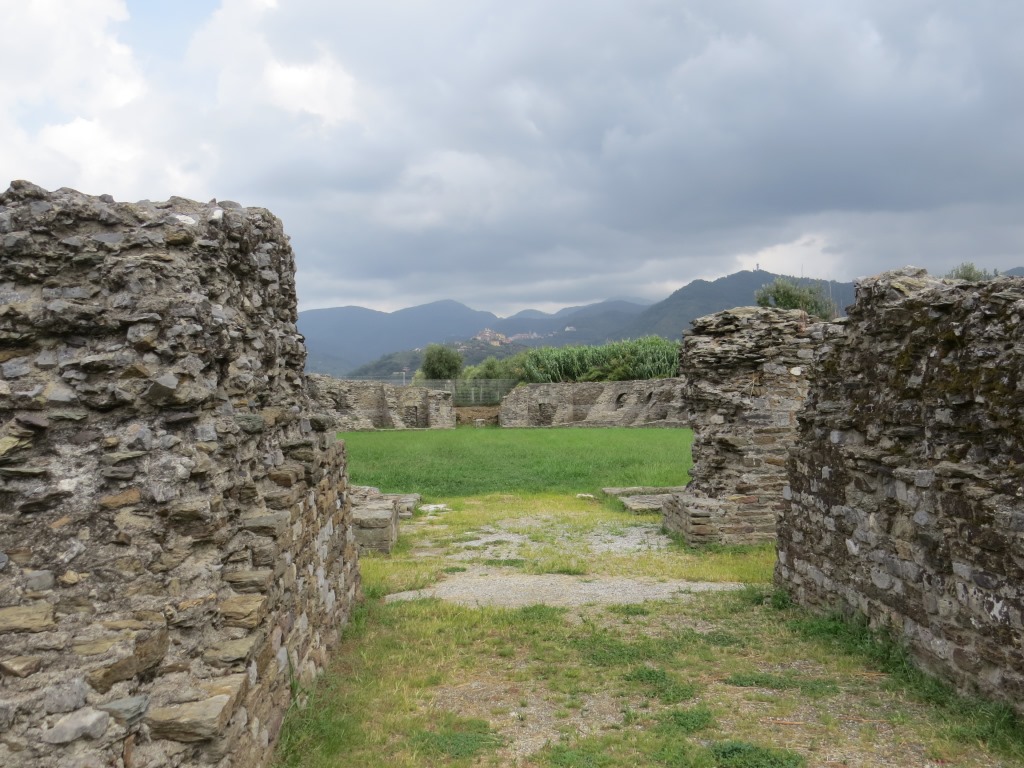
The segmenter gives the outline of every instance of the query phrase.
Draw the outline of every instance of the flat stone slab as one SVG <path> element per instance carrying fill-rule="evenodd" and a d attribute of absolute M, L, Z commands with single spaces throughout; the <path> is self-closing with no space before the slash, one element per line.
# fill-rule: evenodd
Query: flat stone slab
<path fill-rule="evenodd" d="M 594 578 L 585 576 L 509 574 L 493 569 L 472 569 L 464 573 L 454 575 L 429 588 L 392 594 L 385 597 L 385 602 L 434 598 L 472 607 L 485 606 L 519 607 L 537 604 L 568 607 L 590 604 L 616 604 L 639 603 L 651 600 L 667 600 L 699 592 L 736 590 L 743 588 L 742 584 L 727 582 L 660 581 L 617 577 Z"/>
<path fill-rule="evenodd" d="M 674 494 L 658 494 L 654 495 L 635 495 L 620 497 L 620 501 L 625 505 L 628 510 L 636 514 L 653 513 L 662 513 L 665 505 L 672 498 Z"/>
<path fill-rule="evenodd" d="M 687 486 L 654 487 L 646 486 L 638 486 L 636 487 L 613 487 L 603 488 L 602 491 L 605 495 L 618 497 L 644 495 L 650 495 L 671 494 L 683 492 Z"/>

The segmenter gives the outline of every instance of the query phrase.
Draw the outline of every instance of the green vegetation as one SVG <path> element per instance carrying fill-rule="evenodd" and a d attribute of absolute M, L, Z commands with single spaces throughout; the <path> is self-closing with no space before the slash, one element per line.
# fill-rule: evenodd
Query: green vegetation
<path fill-rule="evenodd" d="M 689 430 L 658 429 L 644 430 L 622 428 L 600 429 L 525 430 L 461 428 L 454 430 L 357 432 L 340 434 L 348 448 L 350 477 L 355 484 L 376 486 L 387 492 L 417 492 L 432 500 L 491 493 L 596 492 L 603 486 L 655 485 L 660 486 L 684 485 L 688 480 L 692 434 Z"/>
<path fill-rule="evenodd" d="M 656 336 L 648 336 L 639 339 L 614 342 L 600 346 L 543 347 L 529 350 L 500 360 L 492 357 L 465 372 L 466 378 L 495 379 L 510 379 L 531 383 L 636 380 L 674 377 L 678 371 L 679 343 Z"/>
<path fill-rule="evenodd" d="M 463 359 L 460 353 L 451 347 L 435 344 L 431 344 L 425 349 L 421 366 L 417 375 L 421 373 L 423 378 L 430 380 L 445 380 L 457 378 L 462 369 Z"/>
<path fill-rule="evenodd" d="M 451 510 L 407 520 L 392 556 L 363 555 L 360 565 L 366 601 L 354 611 L 328 673 L 299 697 L 286 719 L 274 757 L 279 768 L 406 768 L 529 765 L 538 768 L 631 768 L 638 765 L 678 768 L 798 768 L 805 765 L 947 765 L 962 768 L 1024 767 L 1024 730 L 1008 708 L 963 698 L 914 669 L 901 649 L 859 624 L 811 616 L 770 585 L 774 553 L 770 546 L 693 549 L 678 545 L 610 551 L 596 544 L 658 530 L 658 516 L 629 514 L 575 494 L 576 489 L 629 484 L 631 456 L 685 455 L 678 442 L 660 443 L 656 450 L 619 440 L 634 435 L 649 441 L 690 436 L 673 430 L 468 430 L 441 432 L 348 434 L 352 482 L 387 476 L 386 491 L 427 491 Z M 649 582 L 670 579 L 746 581 L 744 589 L 686 594 L 670 599 L 618 605 L 461 606 L 431 598 L 384 601 L 391 594 L 428 587 L 446 579 L 501 578 L 520 574 L 584 573 L 579 583 L 614 576 Z M 576 452 L 596 443 L 590 475 L 580 469 L 571 483 L 554 471 L 528 493 L 507 486 L 503 470 L 520 479 L 543 470 L 518 439 L 545 455 L 539 463 L 573 466 Z M 433 454 L 445 455 L 452 466 L 445 477 L 431 478 Z M 384 464 L 412 467 L 385 474 Z M 496 464 L 479 460 L 482 453 L 494 453 Z M 475 491 L 458 492 L 456 480 Z M 679 467 L 669 482 L 681 483 Z"/>
<path fill-rule="evenodd" d="M 955 267 L 945 275 L 946 278 L 963 280 L 972 282 L 987 281 L 999 276 L 998 270 L 990 271 L 976 267 L 972 262 L 964 262 Z"/>
<path fill-rule="evenodd" d="M 836 317 L 838 310 L 834 301 L 825 294 L 819 285 L 799 285 L 787 279 L 780 277 L 758 289 L 754 294 L 756 305 L 764 307 L 777 307 L 783 309 L 801 309 L 814 317 L 826 320 Z"/>

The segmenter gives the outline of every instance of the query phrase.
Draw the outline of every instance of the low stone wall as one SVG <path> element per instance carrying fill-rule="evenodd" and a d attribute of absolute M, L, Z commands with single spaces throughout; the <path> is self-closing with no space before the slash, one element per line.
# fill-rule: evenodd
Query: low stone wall
<path fill-rule="evenodd" d="M 679 397 L 687 409 L 684 419 L 694 429 L 690 486 L 664 507 L 666 528 L 683 534 L 688 543 L 751 543 L 774 539 L 776 518 L 783 506 L 787 453 L 796 435 L 796 414 L 807 392 L 806 369 L 822 339 L 826 326 L 810 324 L 805 312 L 752 306 L 719 312 L 693 321 L 693 330 L 682 338 Z"/>
<path fill-rule="evenodd" d="M 516 387 L 501 400 L 500 425 L 506 427 L 590 426 L 598 427 L 655 426 L 679 427 L 688 425 L 683 416 L 683 404 L 679 396 L 681 383 L 677 378 L 639 381 L 573 383 L 531 384 Z"/>
<path fill-rule="evenodd" d="M 309 374 L 309 391 L 316 400 L 320 409 L 331 417 L 333 428 L 343 431 L 386 429 L 453 429 L 457 422 L 450 392 L 413 386 L 398 386 L 387 383 L 336 379 L 322 374 Z"/>
<path fill-rule="evenodd" d="M 791 508 L 780 520 L 776 581 L 805 606 L 859 613 L 904 639 L 920 663 L 966 689 L 1006 700 L 1024 713 L 1024 347 L 1020 342 L 1024 315 L 1024 280 L 1005 278 L 973 285 L 930 279 L 920 270 L 884 274 L 860 283 L 844 332 L 822 351 L 789 465 Z"/>
<path fill-rule="evenodd" d="M 324 665 L 360 587 L 343 448 L 327 431 L 328 420 L 312 412 L 302 384 L 305 351 L 295 325 L 294 257 L 278 220 L 264 209 L 182 200 L 130 204 L 17 182 L 0 197 L 0 765 L 30 768 L 105 766 L 265 766 L 290 700 L 292 678 L 308 680 Z"/>

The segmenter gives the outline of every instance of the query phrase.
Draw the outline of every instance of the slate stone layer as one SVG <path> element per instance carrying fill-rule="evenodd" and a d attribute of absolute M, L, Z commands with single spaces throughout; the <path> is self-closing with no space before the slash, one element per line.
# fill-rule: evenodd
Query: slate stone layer
<path fill-rule="evenodd" d="M 183 200 L 127 204 L 62 189 L 51 193 L 26 182 L 15 182 L 0 197 L 0 766 L 261 766 L 267 764 L 296 680 L 308 680 L 322 667 L 360 587 L 343 448 L 326 430 L 328 419 L 311 412 L 302 374 L 306 351 L 296 328 L 294 257 L 279 221 L 265 209 Z"/>
<path fill-rule="evenodd" d="M 682 338 L 679 397 L 685 408 L 685 420 L 693 429 L 691 481 L 684 492 L 675 495 L 664 507 L 666 529 L 681 533 L 689 544 L 727 543 L 742 544 L 774 540 L 776 519 L 785 504 L 783 497 L 788 451 L 796 435 L 796 415 L 807 392 L 807 368 L 825 331 L 823 324 L 812 324 L 805 311 L 741 306 L 693 320 L 693 329 Z"/>
<path fill-rule="evenodd" d="M 865 614 L 872 624 L 900 636 L 923 665 L 966 690 L 1005 700 L 1024 712 L 1024 290 L 1021 279 L 1003 278 L 981 283 L 935 280 L 919 269 L 887 273 L 858 283 L 856 302 L 839 334 L 822 348 L 789 465 L 791 506 L 779 523 L 777 582 L 791 591 L 799 603 L 822 610 L 838 609 Z"/>

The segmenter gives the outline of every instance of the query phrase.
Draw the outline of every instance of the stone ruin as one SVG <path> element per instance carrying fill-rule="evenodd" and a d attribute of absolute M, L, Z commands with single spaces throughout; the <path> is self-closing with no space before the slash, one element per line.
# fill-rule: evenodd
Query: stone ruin
<path fill-rule="evenodd" d="M 125 204 L 64 189 L 52 192 L 17 181 L 0 198 L 0 765 L 31 768 L 90 768 L 94 766 L 261 766 L 267 764 L 296 680 L 308 681 L 326 662 L 360 587 L 343 448 L 327 430 L 330 419 L 311 411 L 303 380 L 305 349 L 297 331 L 293 254 L 279 221 L 264 209 L 184 200 Z"/>
<path fill-rule="evenodd" d="M 349 494 L 351 499 L 353 523 L 356 541 L 360 552 L 373 551 L 390 554 L 398 540 L 400 519 L 410 519 L 421 500 L 420 494 L 384 494 L 377 488 L 369 486 L 351 486 Z"/>
<path fill-rule="evenodd" d="M 951 680 L 962 689 L 1007 701 L 1024 712 L 1024 281 L 1007 277 L 981 283 L 935 280 L 912 268 L 861 281 L 847 320 L 821 350 L 789 463 L 791 508 L 780 518 L 776 580 L 803 605 L 823 610 L 842 608 L 902 637 L 922 667 Z"/>
<path fill-rule="evenodd" d="M 774 540 L 777 516 L 783 508 L 787 453 L 796 435 L 796 414 L 802 405 L 807 391 L 807 367 L 813 358 L 815 346 L 821 343 L 826 326 L 811 323 L 804 311 L 742 306 L 693 320 L 693 330 L 682 338 L 679 396 L 686 409 L 686 422 L 694 429 L 692 478 L 685 492 L 673 495 L 663 506 L 665 528 L 683 535 L 688 544 L 743 544 Z"/>
<path fill-rule="evenodd" d="M 386 525 L 354 522 L 343 447 L 329 434 L 335 418 L 310 397 L 302 372 L 306 353 L 295 325 L 294 257 L 276 218 L 263 209 L 182 200 L 129 204 L 15 181 L 0 203 L 0 765 L 69 768 L 100 766 L 266 765 L 296 681 L 308 681 L 322 668 L 359 591 L 357 547 L 386 549 L 405 500 L 386 499 Z M 745 307 L 700 318 L 684 341 L 680 379 L 613 390 L 576 386 L 567 397 L 538 387 L 519 409 L 533 422 L 600 423 L 622 411 L 617 422 L 691 424 L 695 427 L 693 483 L 671 499 L 665 522 L 692 543 L 757 541 L 779 535 L 777 579 L 803 605 L 823 610 L 841 606 L 903 636 L 925 668 L 1024 710 L 1024 447 L 1022 443 L 1024 287 L 1009 278 L 976 285 L 941 281 L 910 270 L 863 281 L 848 321 L 811 326 L 800 312 Z M 380 506 L 375 489 L 359 489 L 359 503 Z"/>
<path fill-rule="evenodd" d="M 309 394 L 315 401 L 319 410 L 331 418 L 332 427 L 341 431 L 354 431 L 384 429 L 455 429 L 456 416 L 451 392 L 416 386 L 399 386 L 381 382 L 338 379 L 320 374 L 311 374 L 307 376 Z"/>
<path fill-rule="evenodd" d="M 626 427 L 649 426 L 682 427 L 687 425 L 684 419 L 679 379 L 601 382 L 530 384 L 514 388 L 503 398 L 500 410 L 500 424 L 504 427 L 538 427 L 563 426 Z"/>

